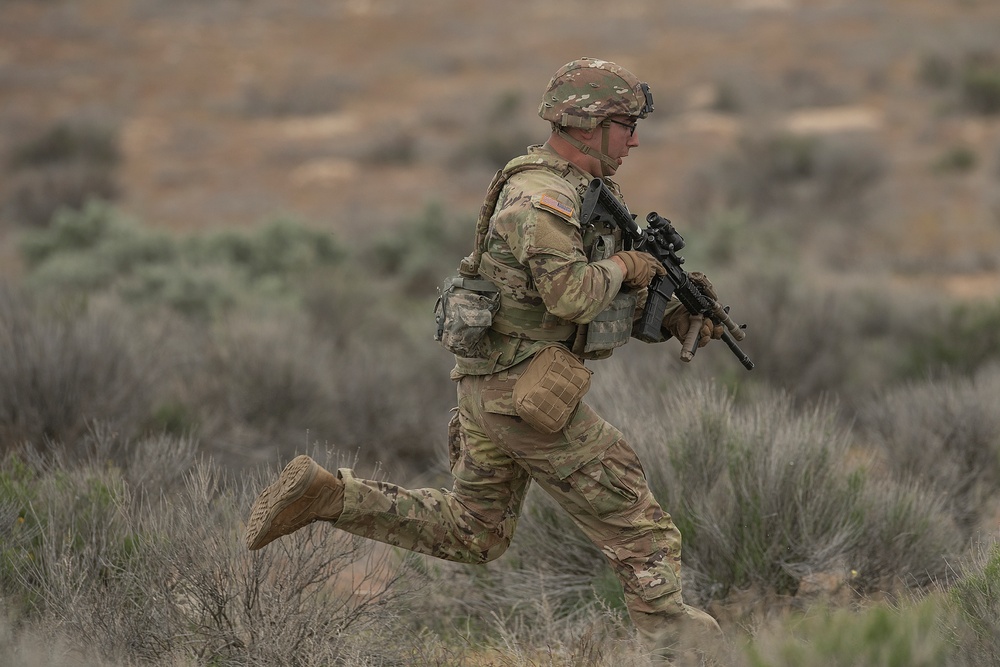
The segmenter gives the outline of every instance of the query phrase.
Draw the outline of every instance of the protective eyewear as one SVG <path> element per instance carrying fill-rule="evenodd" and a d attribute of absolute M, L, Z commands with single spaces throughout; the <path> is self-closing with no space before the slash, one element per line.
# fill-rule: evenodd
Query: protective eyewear
<path fill-rule="evenodd" d="M 629 129 L 630 136 L 634 136 L 637 127 L 638 121 L 633 121 L 630 123 L 619 121 L 609 118 L 608 120 L 612 123 L 620 125 Z"/>

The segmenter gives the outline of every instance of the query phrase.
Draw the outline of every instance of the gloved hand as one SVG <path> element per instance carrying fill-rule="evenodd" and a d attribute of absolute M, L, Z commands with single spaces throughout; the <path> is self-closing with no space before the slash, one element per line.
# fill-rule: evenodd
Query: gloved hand
<path fill-rule="evenodd" d="M 624 284 L 631 287 L 646 287 L 655 275 L 665 275 L 666 271 L 660 262 L 647 252 L 631 250 L 629 251 L 621 251 L 612 255 L 612 259 L 616 259 L 624 268 Z"/>
<path fill-rule="evenodd" d="M 704 295 L 713 301 L 718 301 L 718 296 L 716 290 L 711 282 L 704 273 L 696 271 L 688 272 L 689 281 L 697 286 Z"/>
<path fill-rule="evenodd" d="M 683 343 L 691 326 L 691 315 L 679 301 L 673 299 L 668 305 L 664 315 L 663 326 L 676 338 Z M 711 318 L 706 318 L 702 321 L 699 342 L 699 347 L 704 347 L 712 339 L 720 339 L 726 328 L 721 324 L 717 324 Z"/>

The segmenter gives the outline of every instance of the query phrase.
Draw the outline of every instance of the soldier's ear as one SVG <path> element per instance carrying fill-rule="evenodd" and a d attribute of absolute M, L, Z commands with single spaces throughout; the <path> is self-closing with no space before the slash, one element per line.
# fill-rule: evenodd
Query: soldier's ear
<path fill-rule="evenodd" d="M 562 129 L 572 137 L 582 141 L 588 141 L 595 135 L 596 129 L 586 129 L 575 127 L 566 127 Z"/>

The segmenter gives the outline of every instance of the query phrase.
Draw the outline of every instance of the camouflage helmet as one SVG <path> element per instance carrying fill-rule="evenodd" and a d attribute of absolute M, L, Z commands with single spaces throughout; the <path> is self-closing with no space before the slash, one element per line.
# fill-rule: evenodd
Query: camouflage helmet
<path fill-rule="evenodd" d="M 591 58 L 582 58 L 568 63 L 559 69 L 551 80 L 543 96 L 538 115 L 560 127 L 577 127 L 585 129 L 593 129 L 605 118 L 616 115 L 644 118 L 653 110 L 652 96 L 647 85 L 626 69 L 612 62 Z"/>

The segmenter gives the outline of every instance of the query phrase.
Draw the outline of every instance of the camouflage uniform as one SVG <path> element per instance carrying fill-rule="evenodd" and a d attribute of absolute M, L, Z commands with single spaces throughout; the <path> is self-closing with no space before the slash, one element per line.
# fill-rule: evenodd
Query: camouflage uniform
<path fill-rule="evenodd" d="M 351 533 L 443 559 L 467 563 L 486 563 L 500 556 L 510 544 L 529 483 L 533 480 L 564 509 L 607 559 L 621 581 L 630 616 L 651 649 L 674 644 L 685 623 L 717 628 L 711 617 L 682 603 L 680 576 L 681 535 L 651 493 L 638 458 L 619 431 L 581 401 L 562 430 L 549 435 L 534 429 L 518 417 L 513 398 L 514 385 L 536 354 L 546 346 L 561 345 L 581 358 L 602 358 L 627 340 L 640 295 L 622 287 L 623 272 L 609 256 L 622 247 L 618 230 L 582 228 L 579 215 L 582 194 L 592 177 L 545 146 L 536 146 L 507 165 L 492 184 L 500 189 L 494 205 L 488 200 L 480 216 L 481 229 L 488 222 L 476 268 L 500 289 L 501 304 L 479 358 L 457 358 L 451 378 L 457 382 L 458 410 L 449 427 L 453 489 L 405 489 L 390 483 L 358 479 L 350 468 L 336 471 L 344 490 L 343 509 L 334 525 Z M 560 125 L 583 127 L 587 118 L 562 117 Z M 546 118 L 546 99 L 540 114 Z"/>
<path fill-rule="evenodd" d="M 577 524 L 606 557 L 622 583 L 628 608 L 639 630 L 661 642 L 672 625 L 664 622 L 701 613 L 682 605 L 679 571 L 681 535 L 649 490 L 641 464 L 619 430 L 598 416 L 585 402 L 580 404 L 562 431 L 551 435 L 534 430 L 517 416 L 512 397 L 513 387 L 536 351 L 556 341 L 580 351 L 589 322 L 607 309 L 621 290 L 622 272 L 604 257 L 615 250 L 619 240 L 615 230 L 581 229 L 578 217 L 580 194 L 592 177 L 542 147 L 532 147 L 528 155 L 512 162 L 508 168 L 534 159 L 540 167 L 512 175 L 503 190 L 492 219 L 482 266 L 484 275 L 508 278 L 499 283 L 503 303 L 488 337 L 489 357 L 480 359 L 458 358 L 452 376 L 458 383 L 458 413 L 451 426 L 454 486 L 451 491 L 432 489 L 407 490 L 392 484 L 357 479 L 348 468 L 338 472 L 345 485 L 344 511 L 335 526 L 356 534 L 451 561 L 482 564 L 500 556 L 510 543 L 529 482 L 533 480 L 574 518 Z M 516 328 L 513 322 L 540 333 L 534 339 L 500 332 Z M 583 356 L 607 356 L 598 349 Z"/>

